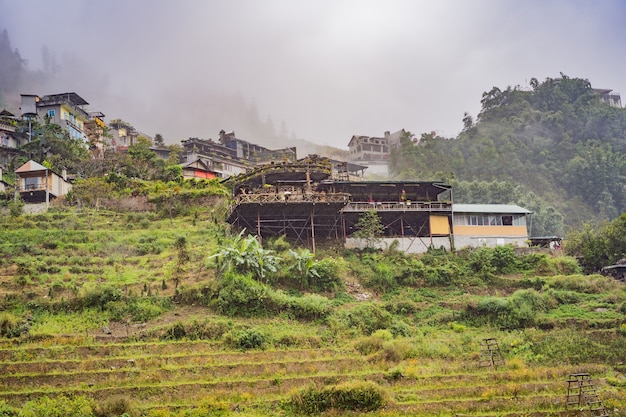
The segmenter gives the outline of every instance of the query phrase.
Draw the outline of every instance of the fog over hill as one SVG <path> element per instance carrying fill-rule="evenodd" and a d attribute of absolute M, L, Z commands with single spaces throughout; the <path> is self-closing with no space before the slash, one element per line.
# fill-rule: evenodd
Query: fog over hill
<path fill-rule="evenodd" d="M 283 146 L 296 138 L 346 149 L 351 135 L 379 135 L 404 128 L 416 133 L 435 131 L 442 136 L 454 137 L 461 131 L 463 113 L 478 114 L 481 96 L 493 86 L 526 85 L 532 76 L 540 80 L 563 73 L 589 79 L 595 86 L 624 91 L 622 72 L 625 5 L 619 1 L 548 1 L 478 0 L 474 2 L 393 0 L 387 2 L 346 0 L 309 2 L 236 0 L 207 2 L 198 0 L 135 2 L 112 0 L 105 2 L 62 0 L 56 2 L 0 0 L 0 29 L 6 29 L 12 45 L 26 62 L 29 75 L 13 85 L 16 93 L 50 94 L 74 90 L 90 103 L 90 109 L 104 112 L 109 120 L 120 117 L 148 134 L 162 133 L 168 144 L 190 137 L 215 138 L 220 129 L 235 130 L 238 136 L 272 147 Z"/>

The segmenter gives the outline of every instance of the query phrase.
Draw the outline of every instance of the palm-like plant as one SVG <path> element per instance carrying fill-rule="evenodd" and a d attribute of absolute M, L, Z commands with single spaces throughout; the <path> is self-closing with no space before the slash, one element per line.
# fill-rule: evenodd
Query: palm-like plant
<path fill-rule="evenodd" d="M 316 263 L 314 260 L 314 254 L 307 249 L 304 249 L 298 252 L 290 249 L 289 252 L 290 256 L 295 260 L 289 270 L 295 273 L 296 278 L 299 280 L 301 286 L 305 287 L 311 285 L 311 280 L 321 277 L 315 267 Z"/>
<path fill-rule="evenodd" d="M 264 249 L 258 240 L 256 236 L 250 235 L 244 238 L 244 230 L 234 237 L 228 240 L 222 246 L 217 253 L 209 257 L 209 259 L 215 259 L 218 272 L 221 275 L 230 271 L 234 271 L 243 274 L 251 273 L 257 280 L 266 279 L 268 273 L 275 273 L 281 258 L 274 255 L 274 251 Z"/>

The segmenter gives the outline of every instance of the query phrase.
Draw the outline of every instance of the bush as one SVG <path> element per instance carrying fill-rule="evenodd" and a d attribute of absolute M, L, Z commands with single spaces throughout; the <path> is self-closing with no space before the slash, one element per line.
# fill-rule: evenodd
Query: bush
<path fill-rule="evenodd" d="M 0 315 L 0 336 L 10 338 L 19 337 L 24 329 L 23 328 L 22 323 L 20 319 L 14 315 L 8 312 L 2 312 Z"/>
<path fill-rule="evenodd" d="M 324 291 L 335 292 L 344 289 L 344 284 L 340 276 L 342 265 L 341 260 L 330 257 L 327 257 L 317 262 L 313 265 L 313 269 L 317 272 L 317 277 L 312 278 L 310 284 L 312 289 L 318 291 Z"/>
<path fill-rule="evenodd" d="M 92 402 L 85 397 L 81 396 L 71 398 L 61 395 L 59 397 L 51 398 L 47 396 L 42 397 L 36 400 L 30 401 L 25 404 L 19 417 L 84 417 L 93 415 Z"/>
<path fill-rule="evenodd" d="M 362 303 L 349 310 L 343 310 L 336 312 L 329 317 L 329 321 L 332 327 L 344 329 L 355 329 L 364 334 L 368 335 L 379 329 L 387 329 L 391 324 L 393 319 L 391 314 L 376 304 L 370 303 Z"/>
<path fill-rule="evenodd" d="M 132 417 L 139 416 L 140 412 L 133 406 L 131 400 L 126 397 L 119 396 L 100 401 L 94 406 L 94 417 Z"/>
<path fill-rule="evenodd" d="M 229 346 L 244 351 L 252 349 L 264 349 L 266 345 L 269 341 L 269 337 L 257 329 L 248 329 L 244 330 L 232 330 L 224 335 L 224 341 Z"/>
<path fill-rule="evenodd" d="M 469 321 L 478 325 L 485 324 L 490 324 L 505 330 L 519 329 L 533 326 L 537 324 L 537 317 L 540 312 L 544 312 L 548 310 L 550 306 L 547 297 L 534 290 L 518 290 L 511 297 L 507 298 L 487 297 L 482 299 L 475 305 L 469 305 L 466 307 L 465 316 Z"/>
<path fill-rule="evenodd" d="M 342 411 L 354 411 L 367 412 L 377 410 L 385 406 L 387 400 L 387 396 L 383 389 L 373 382 L 363 381 L 356 381 L 333 386 L 328 386 L 320 388 L 313 386 L 305 389 L 292 395 L 289 404 L 295 413 L 310 414 L 318 414 L 331 409 Z"/>
<path fill-rule="evenodd" d="M 252 279 L 250 275 L 240 275 L 233 273 L 227 273 L 220 282 L 216 306 L 220 313 L 232 316 L 237 315 L 249 317 L 267 313 L 266 302 L 270 292 L 266 286 Z"/>

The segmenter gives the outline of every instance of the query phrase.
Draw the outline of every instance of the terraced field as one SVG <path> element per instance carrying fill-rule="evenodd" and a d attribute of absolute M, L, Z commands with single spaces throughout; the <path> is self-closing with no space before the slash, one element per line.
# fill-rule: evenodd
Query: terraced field
<path fill-rule="evenodd" d="M 378 356 L 358 356 L 352 349 L 343 348 L 296 349 L 240 352 L 221 350 L 217 344 L 203 341 L 181 342 L 83 343 L 66 339 L 64 345 L 26 345 L 15 348 L 5 343 L 0 350 L 0 399 L 16 407 L 43 396 L 80 395 L 102 401 L 123 397 L 131 398 L 136 407 L 147 415 L 183 409 L 193 409 L 194 405 L 208 399 L 221 405 L 236 415 L 284 415 L 289 413 L 283 405 L 295 390 L 314 385 L 332 385 L 347 381 L 363 380 L 375 382 L 389 395 L 387 405 L 379 415 L 520 415 L 531 412 L 535 415 L 565 415 L 566 380 L 570 373 L 587 372 L 591 374 L 605 404 L 610 408 L 623 403 L 626 391 L 608 385 L 605 378 L 613 372 L 609 367 L 601 365 L 575 366 L 527 366 L 516 360 L 496 370 L 479 369 L 475 360 L 408 359 L 394 364 Z"/>
<path fill-rule="evenodd" d="M 207 258 L 226 241 L 222 221 L 206 211 L 185 217 L 161 218 L 155 214 L 68 210 L 4 221 L 0 230 L 0 417 L 80 416 L 109 417 L 299 416 L 294 399 L 304 392 L 344 386 L 372 386 L 383 395 L 385 406 L 368 411 L 369 416 L 538 416 L 579 415 L 580 410 L 566 410 L 567 379 L 571 373 L 589 373 L 610 416 L 626 416 L 626 286 L 606 277 L 564 272 L 576 261 L 533 254 L 523 257 L 509 251 L 507 261 L 517 265 L 515 272 L 502 277 L 491 273 L 477 276 L 465 257 L 437 252 L 418 259 L 395 253 L 339 253 L 331 247 L 314 256 L 343 284 L 333 291 L 306 286 L 302 277 L 295 279 L 294 259 L 286 242 L 274 242 L 273 251 L 283 259 L 275 275 L 264 279 L 246 277 L 243 272 L 230 280 L 218 274 Z M 482 339 L 498 338 L 507 364 L 492 371 L 478 366 Z M 364 414 L 358 406 L 369 399 L 359 398 L 355 407 L 325 411 L 328 416 Z M 56 412 L 68 404 L 79 410 L 84 399 L 92 412 Z M 478 265 L 496 255 L 483 251 L 486 260 L 473 259 Z"/>

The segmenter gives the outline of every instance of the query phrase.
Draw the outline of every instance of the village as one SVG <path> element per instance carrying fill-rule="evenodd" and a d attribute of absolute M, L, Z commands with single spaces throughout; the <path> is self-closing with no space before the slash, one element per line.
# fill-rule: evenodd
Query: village
<path fill-rule="evenodd" d="M 383 237 L 375 243 L 384 249 L 397 240 L 400 249 L 408 253 L 425 253 L 430 246 L 449 250 L 471 247 L 506 245 L 528 246 L 532 212 L 516 205 L 492 204 L 454 204 L 452 187 L 437 181 L 394 181 L 368 180 L 366 172 L 385 173 L 391 147 L 398 146 L 404 130 L 393 133 L 386 131 L 382 137 L 354 136 L 349 139 L 349 161 L 340 161 L 315 155 L 298 159 L 296 148 L 270 149 L 236 137 L 235 133 L 221 130 L 217 140 L 193 138 L 181 141 L 183 152 L 179 159 L 184 179 L 203 179 L 220 178 L 232 186 L 234 201 L 228 219 L 231 224 L 257 233 L 260 238 L 284 235 L 299 244 L 315 249 L 317 240 L 333 240 L 342 242 L 348 247 L 360 247 L 368 243 L 354 237 L 360 217 L 368 211 L 375 210 L 383 226 Z M 14 160 L 25 154 L 20 147 L 30 140 L 29 132 L 19 132 L 12 122 L 19 118 L 45 120 L 60 126 L 72 137 L 81 139 L 90 147 L 92 158 L 101 158 L 106 149 L 125 153 L 143 134 L 128 123 L 118 120 L 105 124 L 103 113 L 86 111 L 88 102 L 76 93 L 63 93 L 46 96 L 22 95 L 20 117 L 4 109 L 0 115 L 0 168 L 6 173 Z M 45 204 L 68 193 L 72 186 L 71 173 L 54 171 L 32 160 L 14 168 L 17 186 L 14 191 L 26 204 Z M 167 159 L 171 151 L 165 146 L 151 146 L 159 158 Z M 555 248 L 559 241 L 556 237 L 546 243 Z M 4 180 L 0 185 L 5 192 L 10 191 Z"/>

